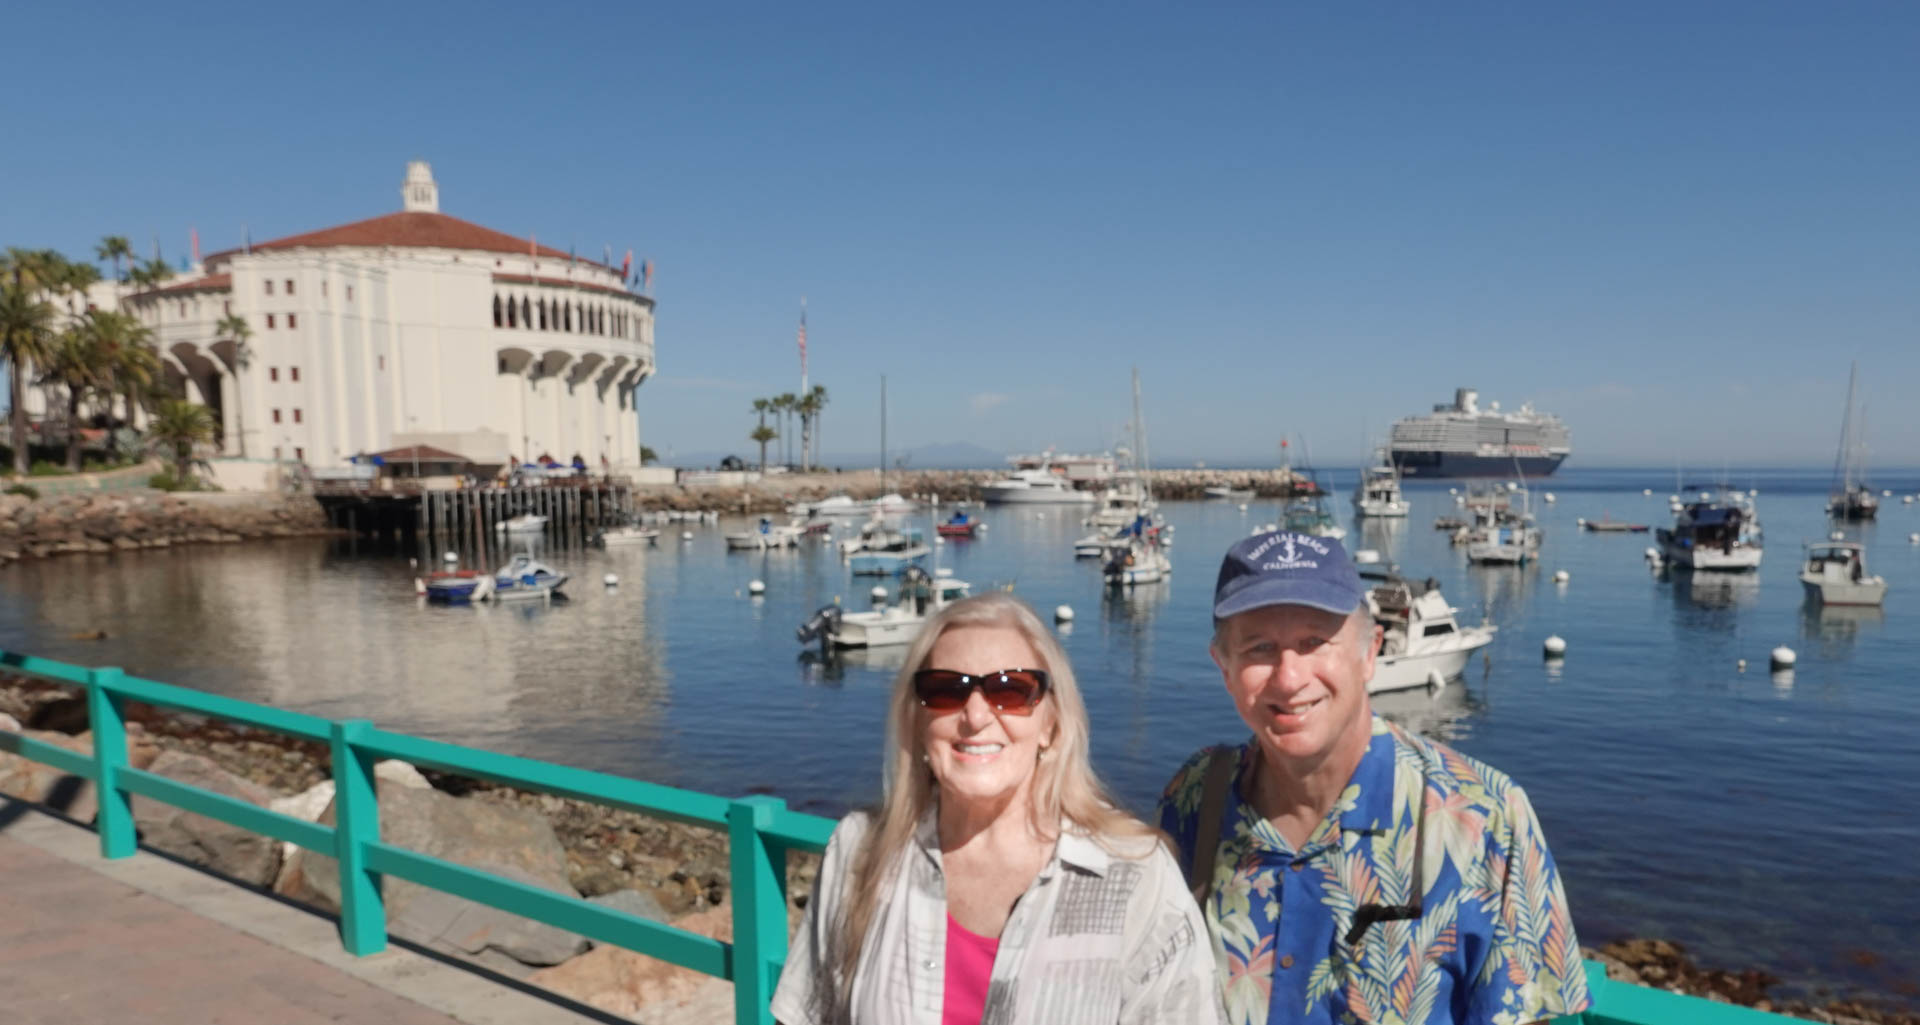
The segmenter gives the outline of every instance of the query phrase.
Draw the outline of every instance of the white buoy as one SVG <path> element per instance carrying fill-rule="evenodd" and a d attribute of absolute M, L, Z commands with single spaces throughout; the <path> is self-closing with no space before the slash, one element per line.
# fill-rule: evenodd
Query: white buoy
<path fill-rule="evenodd" d="M 1369 549 L 1359 549 L 1354 552 L 1353 557 L 1354 562 L 1359 565 L 1366 565 L 1377 564 L 1380 560 L 1380 554 L 1377 550 Z"/>
<path fill-rule="evenodd" d="M 1551 504 L 1557 501 L 1555 494 L 1551 492 L 1546 492 L 1543 497 L 1545 502 Z"/>
<path fill-rule="evenodd" d="M 766 588 L 765 584 L 762 580 L 756 579 L 752 579 L 748 585 L 748 590 L 749 594 L 757 595 L 765 593 Z"/>
<path fill-rule="evenodd" d="M 1557 635 L 1547 637 L 1543 645 L 1544 655 L 1548 658 L 1558 658 L 1563 656 L 1567 646 L 1565 640 Z"/>
<path fill-rule="evenodd" d="M 1248 504 L 1243 502 L 1238 504 L 1238 510 L 1245 513 L 1248 509 Z M 1906 500 L 1910 503 L 1912 500 L 1910 497 Z"/>
<path fill-rule="evenodd" d="M 1679 503 L 1680 499 L 1676 493 L 1669 496 L 1670 505 Z"/>
<path fill-rule="evenodd" d="M 1505 486 L 1510 493 L 1519 491 L 1519 485 L 1517 482 L 1509 481 Z"/>
<path fill-rule="evenodd" d="M 937 547 L 946 543 L 945 537 L 938 535 L 934 539 L 934 543 Z"/>
<path fill-rule="evenodd" d="M 1772 668 L 1778 669 L 1791 668 L 1796 664 L 1797 656 L 1792 649 L 1783 645 L 1773 649 L 1770 655 L 1770 664 Z"/>
<path fill-rule="evenodd" d="M 1914 500 L 1914 497 L 1909 495 L 1910 496 L 1903 496 L 1903 504 L 1913 504 Z"/>
<path fill-rule="evenodd" d="M 1554 572 L 1553 579 L 1555 583 L 1563 584 L 1568 583 L 1570 579 L 1570 572 L 1565 569 Z"/>
<path fill-rule="evenodd" d="M 1909 536 L 1910 543 L 1915 544 L 1920 544 L 1920 533 L 1911 533 Z"/>
<path fill-rule="evenodd" d="M 1068 604 L 1060 604 L 1054 611 L 1054 617 L 1057 623 L 1067 623 L 1073 621 L 1074 617 L 1074 611 Z"/>
<path fill-rule="evenodd" d="M 1580 527 L 1585 527 L 1587 522 L 1584 517 L 1576 518 L 1576 525 Z"/>
<path fill-rule="evenodd" d="M 680 538 L 684 541 L 691 541 L 693 538 L 693 533 L 690 531 L 683 531 Z"/>
<path fill-rule="evenodd" d="M 1891 497 L 1894 493 L 1889 489 L 1887 490 L 1883 490 L 1882 497 Z"/>
<path fill-rule="evenodd" d="M 1743 658 L 1736 661 L 1736 671 L 1744 673 L 1747 666 L 1747 661 Z"/>
<path fill-rule="evenodd" d="M 427 590 L 423 580 L 417 577 L 414 580 L 415 590 L 417 595 L 425 595 Z"/>
<path fill-rule="evenodd" d="M 1643 496 L 1650 496 L 1652 493 L 1650 488 L 1646 489 L 1643 489 Z"/>
<path fill-rule="evenodd" d="M 1655 547 L 1648 547 L 1644 553 L 1645 559 L 1650 562 L 1659 561 L 1661 557 L 1660 553 Z"/>
<path fill-rule="evenodd" d="M 1454 499 L 1456 506 L 1465 506 L 1465 497 L 1463 496 L 1456 495 Z"/>
<path fill-rule="evenodd" d="M 619 578 L 617 574 L 612 573 L 608 573 L 603 576 L 603 585 L 610 587 L 618 586 Z"/>
<path fill-rule="evenodd" d="M 443 562 L 450 564 L 455 564 L 459 562 L 459 557 L 457 552 L 449 551 L 443 554 Z"/>
<path fill-rule="evenodd" d="M 1450 487 L 1448 490 L 1448 494 L 1453 495 L 1458 494 L 1458 489 L 1454 487 Z"/>

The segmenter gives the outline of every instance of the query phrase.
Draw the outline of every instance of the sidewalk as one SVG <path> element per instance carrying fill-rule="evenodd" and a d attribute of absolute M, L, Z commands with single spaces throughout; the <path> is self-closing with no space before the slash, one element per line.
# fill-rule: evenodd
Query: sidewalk
<path fill-rule="evenodd" d="M 113 1021 L 138 1021 L 146 1025 L 303 1025 L 341 1022 L 404 1025 L 591 1025 L 626 1021 L 539 998 L 504 982 L 397 947 L 360 959 L 342 950 L 333 921 L 145 851 L 123 860 L 102 859 L 93 832 L 12 800 L 0 798 L 0 995 L 7 1025 L 93 1025 Z"/>

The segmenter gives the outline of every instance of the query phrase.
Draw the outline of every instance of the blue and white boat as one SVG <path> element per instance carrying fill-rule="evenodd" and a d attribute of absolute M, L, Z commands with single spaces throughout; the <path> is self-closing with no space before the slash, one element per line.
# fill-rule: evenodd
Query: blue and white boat
<path fill-rule="evenodd" d="M 495 577 L 482 571 L 468 570 L 448 570 L 431 574 L 418 584 L 417 590 L 430 602 L 445 604 L 465 604 L 485 600 L 493 591 Z"/>
<path fill-rule="evenodd" d="M 849 566 L 853 575 L 891 576 L 900 574 L 909 567 L 919 566 L 932 550 L 924 543 L 924 533 L 916 527 L 898 531 L 888 531 L 869 539 L 865 547 L 850 557 Z"/>
<path fill-rule="evenodd" d="M 558 593 L 570 577 L 525 553 L 519 553 L 504 567 L 497 571 L 493 579 L 492 600 L 499 601 L 546 599 Z"/>

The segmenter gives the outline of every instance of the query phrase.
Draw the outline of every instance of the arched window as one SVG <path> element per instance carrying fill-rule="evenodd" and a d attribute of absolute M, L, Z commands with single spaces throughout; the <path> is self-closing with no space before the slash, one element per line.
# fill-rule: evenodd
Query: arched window
<path fill-rule="evenodd" d="M 495 327 L 499 327 L 503 326 L 503 312 L 501 298 L 496 294 L 493 299 L 493 323 Z"/>
<path fill-rule="evenodd" d="M 521 308 L 522 320 L 526 327 L 532 328 L 533 320 L 530 300 L 523 296 L 521 300 Z"/>
<path fill-rule="evenodd" d="M 519 323 L 517 303 L 509 297 L 506 304 L 507 324 L 508 327 L 517 327 Z"/>
<path fill-rule="evenodd" d="M 548 303 L 544 298 L 537 305 L 539 328 L 545 331 L 548 327 Z"/>
<path fill-rule="evenodd" d="M 570 303 L 561 303 L 563 326 L 564 330 L 571 332 L 574 328 L 574 324 L 571 305 Z"/>

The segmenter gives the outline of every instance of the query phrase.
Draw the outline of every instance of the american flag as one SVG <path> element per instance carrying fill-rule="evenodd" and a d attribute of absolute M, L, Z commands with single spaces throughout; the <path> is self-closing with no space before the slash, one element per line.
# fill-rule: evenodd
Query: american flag
<path fill-rule="evenodd" d="M 804 379 L 807 369 L 806 359 L 807 353 L 807 339 L 806 314 L 804 306 L 801 312 L 797 336 L 802 375 Z"/>

